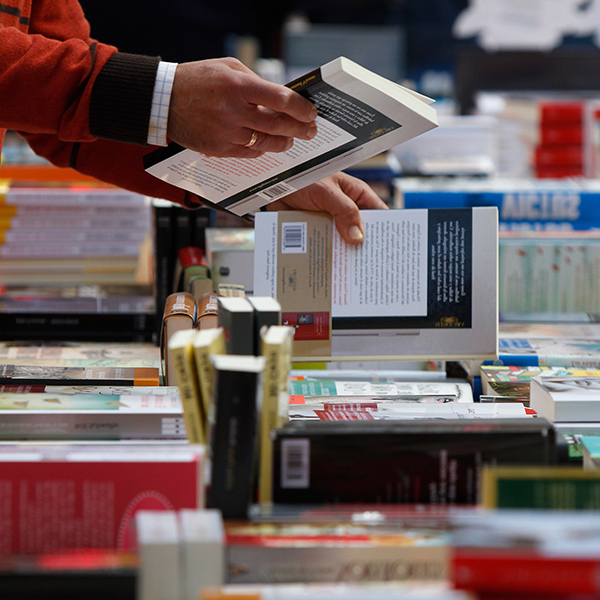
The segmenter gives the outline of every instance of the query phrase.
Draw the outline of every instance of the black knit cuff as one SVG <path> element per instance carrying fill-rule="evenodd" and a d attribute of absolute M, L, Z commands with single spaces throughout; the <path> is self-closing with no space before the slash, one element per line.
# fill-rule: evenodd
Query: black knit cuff
<path fill-rule="evenodd" d="M 96 137 L 115 141 L 147 145 L 148 129 L 154 88 L 159 58 L 115 52 L 108 60 L 98 75 L 92 91 L 90 107 L 90 133 Z"/>

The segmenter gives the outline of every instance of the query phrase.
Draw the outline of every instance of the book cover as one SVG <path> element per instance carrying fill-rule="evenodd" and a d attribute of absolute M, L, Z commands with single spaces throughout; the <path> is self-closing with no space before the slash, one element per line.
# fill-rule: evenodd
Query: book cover
<path fill-rule="evenodd" d="M 2 555 L 39 553 L 54 550 L 78 548 L 103 548 L 134 549 L 133 521 L 138 510 L 198 509 L 204 505 L 203 484 L 204 452 L 202 447 L 160 445 L 152 448 L 144 445 L 120 447 L 105 445 L 54 446 L 38 447 L 26 456 L 21 444 L 0 447 L 0 461 L 2 465 L 2 484 L 3 525 L 0 537 L 0 551 Z"/>
<path fill-rule="evenodd" d="M 287 85 L 312 101 L 318 107 L 317 136 L 310 141 L 296 140 L 289 151 L 281 153 L 268 153 L 255 159 L 213 158 L 173 145 L 152 152 L 144 157 L 145 170 L 163 180 L 198 194 L 215 205 L 241 216 L 253 211 L 270 202 L 332 174 L 338 172 L 436 127 L 437 119 L 431 100 L 373 73 L 344 57 L 339 57 Z"/>
<path fill-rule="evenodd" d="M 253 293 L 253 260 L 255 233 L 253 227 L 214 227 L 206 230 L 206 253 L 216 287 L 220 284 L 233 283 L 243 285 L 246 292 Z"/>
<path fill-rule="evenodd" d="M 557 460 L 555 433 L 550 423 L 544 419 L 526 417 L 505 419 L 495 418 L 478 421 L 453 419 L 346 421 L 294 421 L 274 432 L 273 498 L 275 503 L 291 504 L 353 502 L 446 504 L 451 505 L 475 504 L 478 500 L 480 466 L 491 462 L 499 464 L 554 464 Z"/>
<path fill-rule="evenodd" d="M 495 208 L 445 210 L 441 209 L 361 211 L 366 239 L 358 246 L 347 245 L 335 230 L 332 217 L 324 213 L 296 211 L 261 212 L 256 215 L 255 277 L 254 294 L 276 297 L 282 306 L 282 324 L 295 327 L 294 360 L 335 359 L 388 360 L 449 359 L 463 357 L 495 358 L 497 354 L 497 212 Z"/>
<path fill-rule="evenodd" d="M 586 230 L 598 227 L 600 220 L 600 187 L 595 180 L 567 179 L 550 182 L 546 180 L 501 178 L 492 180 L 453 179 L 445 180 L 437 179 L 433 182 L 415 178 L 403 178 L 400 187 L 402 194 L 402 207 L 411 208 L 497 206 L 499 214 L 499 231 L 556 231 Z"/>
<path fill-rule="evenodd" d="M 168 395 L 69 393 L 46 391 L 40 392 L 14 393 L 0 392 L 0 440 L 93 440 L 150 439 L 185 439 L 186 433 L 183 417 L 181 400 L 178 394 Z"/>
<path fill-rule="evenodd" d="M 456 402 L 473 403 L 471 384 L 465 382 L 425 381 L 373 381 L 354 379 L 350 380 L 326 379 L 310 380 L 306 379 L 300 380 L 292 378 L 288 385 L 291 404 L 305 404 L 313 401 L 313 397 L 318 397 L 318 403 L 329 399 L 333 404 L 339 397 L 341 402 L 346 402 L 350 401 L 361 402 L 361 397 L 367 398 L 371 401 L 382 401 L 415 403 L 438 402 Z"/>
<path fill-rule="evenodd" d="M 11 385 L 117 385 L 132 386 L 158 386 L 160 370 L 156 368 L 114 367 L 89 368 L 15 365 L 9 364 L 0 364 L 0 384 Z"/>
<path fill-rule="evenodd" d="M 486 508 L 525 509 L 582 510 L 597 510 L 600 506 L 600 471 L 596 470 L 582 469 L 580 465 L 536 466 L 499 466 L 487 465 L 483 467 L 481 505 Z"/>
<path fill-rule="evenodd" d="M 595 422 L 600 421 L 600 377 L 577 376 L 569 377 L 533 377 L 531 381 L 530 400 L 530 407 L 540 415 L 552 422 Z"/>
<path fill-rule="evenodd" d="M 246 518 L 250 505 L 254 500 L 257 452 L 258 416 L 263 373 L 265 361 L 264 357 L 233 355 L 215 355 L 212 359 L 215 372 L 214 395 L 215 415 L 209 438 L 211 467 L 210 482 L 207 492 L 207 507 L 220 509 L 224 518 Z"/>
<path fill-rule="evenodd" d="M 483 394 L 491 396 L 513 396 L 521 398 L 529 398 L 530 392 L 530 382 L 533 377 L 562 377 L 566 378 L 573 377 L 600 377 L 600 369 L 581 369 L 561 367 L 539 366 L 484 365 L 483 365 L 480 369 Z"/>
<path fill-rule="evenodd" d="M 534 411 L 530 411 L 521 403 L 457 403 L 453 402 L 442 404 L 429 402 L 424 404 L 389 401 L 381 398 L 374 399 L 366 397 L 349 397 L 338 400 L 329 400 L 325 398 L 314 397 L 313 401 L 300 405 L 290 405 L 289 412 L 289 420 L 330 421 L 360 420 L 367 421 L 387 420 L 391 421 L 406 420 L 435 419 L 471 419 L 523 418 L 535 415 Z"/>
<path fill-rule="evenodd" d="M 442 582 L 449 577 L 450 552 L 450 537 L 448 533 L 405 528 L 373 527 L 365 524 L 344 522 L 330 523 L 276 523 L 262 524 L 229 522 L 225 526 L 229 570 L 228 583 L 292 583 L 345 582 L 360 583 L 385 582 Z"/>
<path fill-rule="evenodd" d="M 557 336 L 553 338 L 547 338 L 513 335 L 500 335 L 498 343 L 498 360 L 500 364 L 520 366 L 553 366 L 569 368 L 600 369 L 600 340 L 591 338 Z"/>
<path fill-rule="evenodd" d="M 452 562 L 452 582 L 456 588 L 470 591 L 480 594 L 488 593 L 499 594 L 515 594 L 530 598 L 536 593 L 544 597 L 572 597 L 577 594 L 597 595 L 599 589 L 597 574 L 600 563 L 596 556 L 574 556 L 570 554 L 563 556 L 547 555 L 533 551 L 500 548 L 490 549 L 460 549 L 453 553 Z"/>

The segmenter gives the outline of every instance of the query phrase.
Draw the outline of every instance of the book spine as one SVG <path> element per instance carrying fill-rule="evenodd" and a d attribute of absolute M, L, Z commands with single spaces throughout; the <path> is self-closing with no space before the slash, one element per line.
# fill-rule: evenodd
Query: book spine
<path fill-rule="evenodd" d="M 207 507 L 221 510 L 223 518 L 247 518 L 253 492 L 255 476 L 256 440 L 258 421 L 258 396 L 261 379 L 261 373 L 221 370 L 217 368 L 215 374 L 215 402 L 216 414 L 210 442 L 212 450 L 212 468 L 210 485 L 207 494 Z"/>
<path fill-rule="evenodd" d="M 434 208 L 496 206 L 499 212 L 499 230 L 527 231 L 532 230 L 585 230 L 600 226 L 600 193 L 566 187 L 550 189 L 509 190 L 502 192 L 482 191 L 478 192 L 464 191 L 420 191 L 408 190 L 403 192 L 404 208 Z"/>
<path fill-rule="evenodd" d="M 121 191 L 114 191 L 104 190 L 77 192 L 71 189 L 67 190 L 54 191 L 41 188 L 11 188 L 5 196 L 0 197 L 0 203 L 4 205 L 30 206 L 35 207 L 46 206 L 53 207 L 57 206 L 68 207 L 74 206 L 79 207 L 93 206 L 99 204 L 114 209 L 119 209 L 123 207 L 141 209 L 148 209 L 149 203 L 146 197 L 140 194 Z"/>
<path fill-rule="evenodd" d="M 155 328 L 155 315 L 150 313 L 43 313 L 27 312 L 29 313 L 0 313 L 0 340 L 7 340 L 56 339 L 57 336 L 66 341 L 82 340 L 97 341 L 140 341 L 149 342 L 153 340 Z"/>
<path fill-rule="evenodd" d="M 0 229 L 0 244 L 17 246 L 28 243 L 63 243 L 100 242 L 105 243 L 128 242 L 141 242 L 146 239 L 147 233 L 145 229 L 115 228 L 90 229 L 74 228 L 45 228 Z"/>
<path fill-rule="evenodd" d="M 83 243 L 47 242 L 33 246 L 29 243 L 5 243 L 0 246 L 0 257 L 4 259 L 40 258 L 83 257 L 126 256 L 138 256 L 140 252 L 140 243 L 128 242 L 124 243 L 116 242 L 94 242 L 90 241 Z"/>
<path fill-rule="evenodd" d="M 154 254 L 155 276 L 154 288 L 156 317 L 155 325 L 155 343 L 159 343 L 161 333 L 163 316 L 167 298 L 172 291 L 172 284 L 174 276 L 174 261 L 172 215 L 172 205 L 156 201 L 153 205 L 154 233 Z"/>
<path fill-rule="evenodd" d="M 297 546 L 284 545 L 275 539 L 273 545 L 261 545 L 260 541 L 241 543 L 228 539 L 227 554 L 231 574 L 227 583 L 234 584 L 256 583 L 260 584 L 313 583 L 342 583 L 365 584 L 379 582 L 442 582 L 449 578 L 450 552 L 447 541 L 441 533 L 437 539 L 432 535 L 427 546 L 394 544 L 382 545 L 366 543 L 353 544 L 351 540 L 344 540 L 343 534 L 337 539 L 333 535 L 330 543 L 312 543 L 301 539 Z"/>
<path fill-rule="evenodd" d="M 150 413 L 107 411 L 88 414 L 82 411 L 69 414 L 69 411 L 38 411 L 2 411 L 2 417 L 0 421 L 0 440 L 10 441 L 27 440 L 92 440 L 115 441 L 129 439 L 186 440 L 186 429 L 181 415 Z"/>
<path fill-rule="evenodd" d="M 600 562 L 595 558 L 579 557 L 575 558 L 542 556 L 532 556 L 515 551 L 509 556 L 500 552 L 485 552 L 459 548 L 454 551 L 452 559 L 452 579 L 454 586 L 460 589 L 467 589 L 477 592 L 505 592 L 554 593 L 576 594 L 581 593 L 597 594 L 600 590 L 597 574 L 600 567 Z"/>
<path fill-rule="evenodd" d="M 176 382 L 180 393 L 188 438 L 191 444 L 206 444 L 205 423 L 200 399 L 192 346 L 190 341 L 188 345 L 172 347 L 168 345 L 169 361 L 175 373 Z"/>

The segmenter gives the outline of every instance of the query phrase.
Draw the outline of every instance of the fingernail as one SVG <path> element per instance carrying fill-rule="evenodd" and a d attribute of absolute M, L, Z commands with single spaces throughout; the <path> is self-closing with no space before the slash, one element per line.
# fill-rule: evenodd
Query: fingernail
<path fill-rule="evenodd" d="M 315 137 L 317 133 L 317 127 L 315 124 L 311 124 L 309 127 L 307 134 L 309 139 L 311 139 Z"/>
<path fill-rule="evenodd" d="M 348 233 L 349 238 L 356 241 L 359 241 L 363 239 L 363 234 L 358 226 L 354 225 L 349 228 Z"/>
<path fill-rule="evenodd" d="M 309 119 L 312 120 L 316 119 L 318 115 L 318 111 L 317 111 L 316 107 L 313 106 L 309 114 Z"/>

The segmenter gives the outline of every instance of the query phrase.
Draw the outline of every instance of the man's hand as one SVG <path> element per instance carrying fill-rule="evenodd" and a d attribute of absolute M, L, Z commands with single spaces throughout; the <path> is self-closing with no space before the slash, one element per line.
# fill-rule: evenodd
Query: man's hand
<path fill-rule="evenodd" d="M 317 115 L 316 109 L 310 101 L 286 87 L 269 82 L 261 78 L 236 59 L 224 58 L 178 64 L 174 79 L 168 118 L 168 137 L 182 146 L 212 156 L 254 158 L 266 152 L 279 152 L 288 150 L 293 145 L 293 138 L 312 139 L 317 132 L 314 120 Z M 250 147 L 245 147 L 253 138 L 254 131 L 257 139 Z"/>
<path fill-rule="evenodd" d="M 363 240 L 364 234 L 359 209 L 384 209 L 388 207 L 380 198 L 367 184 L 360 180 L 344 173 L 338 173 L 267 205 L 267 210 L 307 210 L 328 212 L 335 217 L 336 226 L 342 238 L 349 243 L 359 243 Z"/>

